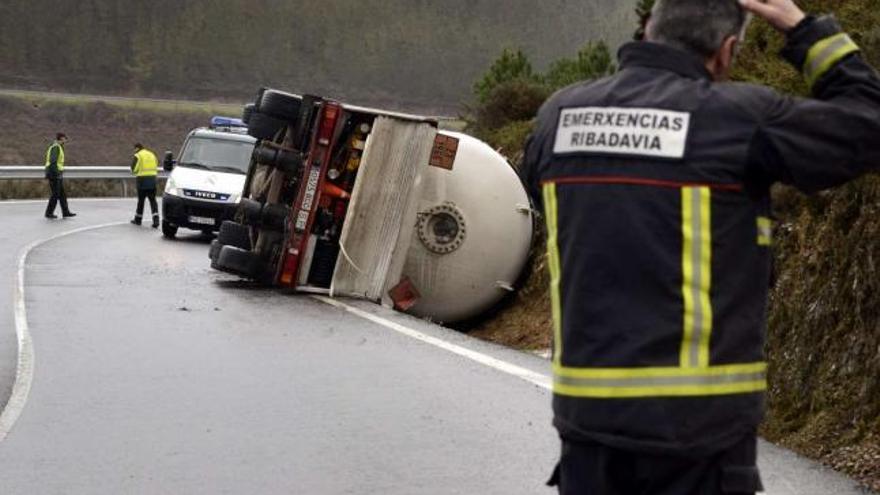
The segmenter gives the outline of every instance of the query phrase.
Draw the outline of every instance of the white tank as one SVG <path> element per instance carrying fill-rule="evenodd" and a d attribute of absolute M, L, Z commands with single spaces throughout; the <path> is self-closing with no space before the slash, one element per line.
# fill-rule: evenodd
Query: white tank
<path fill-rule="evenodd" d="M 533 219 L 527 195 L 519 179 L 504 157 L 478 139 L 459 133 L 441 131 L 442 135 L 458 139 L 458 149 L 451 170 L 432 166 L 423 176 L 418 209 L 418 224 L 407 255 L 403 275 L 409 278 L 421 297 L 407 312 L 439 322 L 456 322 L 474 317 L 491 308 L 512 290 L 527 261 L 533 236 Z"/>

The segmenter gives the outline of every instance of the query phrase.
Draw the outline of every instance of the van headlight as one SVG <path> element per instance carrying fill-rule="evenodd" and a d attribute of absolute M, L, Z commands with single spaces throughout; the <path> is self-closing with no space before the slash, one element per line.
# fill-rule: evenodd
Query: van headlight
<path fill-rule="evenodd" d="M 230 203 L 238 204 L 240 201 L 242 196 L 241 193 L 234 193 L 230 195 L 229 200 Z"/>
<path fill-rule="evenodd" d="M 181 190 L 177 186 L 173 178 L 169 178 L 166 183 L 164 191 L 164 194 L 175 196 L 181 196 Z"/>

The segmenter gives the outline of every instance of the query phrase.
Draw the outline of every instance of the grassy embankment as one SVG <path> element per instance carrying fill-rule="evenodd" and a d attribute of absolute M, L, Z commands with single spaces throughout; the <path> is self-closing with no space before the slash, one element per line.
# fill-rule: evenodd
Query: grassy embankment
<path fill-rule="evenodd" d="M 880 176 L 873 175 L 836 190 L 807 197 L 785 186 L 774 189 L 776 228 L 776 281 L 771 291 L 767 353 L 770 365 L 770 384 L 767 417 L 761 432 L 766 438 L 843 471 L 880 491 L 880 265 Z M 550 341 L 550 316 L 545 258 L 539 253 L 523 290 L 496 317 L 477 326 L 474 335 L 527 349 L 546 348 Z M 740 80 L 770 85 L 784 92 L 805 95 L 809 92 L 798 74 L 776 56 L 785 40 L 762 22 L 752 24 L 735 77 Z M 805 8 L 815 13 L 833 10 L 873 64 L 880 68 L 880 13 L 869 0 L 834 1 L 803 1 Z M 505 151 L 516 165 L 537 104 L 525 118 L 493 118 L 492 103 L 512 88 L 503 86 L 476 105 L 470 129 Z M 523 102 L 535 86 L 521 83 L 517 99 L 505 94 L 503 100 Z"/>
<path fill-rule="evenodd" d="M 0 96 L 0 121 L 6 122 L 4 131 L 0 133 L 0 165 L 40 165 L 44 163 L 46 149 L 53 139 L 56 132 L 64 132 L 71 138 L 66 150 L 67 168 L 82 165 L 107 165 L 128 166 L 131 162 L 133 143 L 141 142 L 160 156 L 168 149 L 177 154 L 187 132 L 193 128 L 207 123 L 211 115 L 220 114 L 237 116 L 241 111 L 238 105 L 191 102 L 115 99 L 104 102 L 98 97 L 61 95 L 51 96 L 23 93 L 12 96 Z M 68 180 L 66 184 L 67 194 L 72 197 L 122 196 L 123 188 L 121 181 Z M 26 180 L 22 181 L 0 181 L 0 199 L 26 199 L 47 197 L 48 191 L 44 180 Z"/>

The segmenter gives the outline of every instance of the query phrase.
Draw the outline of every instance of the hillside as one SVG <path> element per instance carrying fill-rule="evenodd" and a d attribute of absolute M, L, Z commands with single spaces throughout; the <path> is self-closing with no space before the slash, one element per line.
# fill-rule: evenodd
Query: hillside
<path fill-rule="evenodd" d="M 161 155 L 167 149 L 177 154 L 187 132 L 194 127 L 207 124 L 211 114 L 206 111 L 174 111 L 126 108 L 102 103 L 67 103 L 55 101 L 28 101 L 17 98 L 0 97 L 0 116 L 4 121 L 17 123 L 13 128 L 0 133 L 0 165 L 24 164 L 29 165 L 44 163 L 46 147 L 51 143 L 56 132 L 62 131 L 69 135 L 70 141 L 67 147 L 67 163 L 72 166 L 83 165 L 130 165 L 133 147 L 134 142 L 141 142 Z"/>
<path fill-rule="evenodd" d="M 390 107 L 453 112 L 467 99 L 471 84 L 503 47 L 521 47 L 536 60 L 548 60 L 573 53 L 588 40 L 603 39 L 615 45 L 629 37 L 635 18 L 630 3 L 611 0 L 576 2 L 568 0 L 445 0 L 441 2 L 422 0 L 307 1 L 239 0 L 82 0 L 74 3 L 45 0 L 7 0 L 0 3 L 0 86 L 86 93 L 178 96 L 248 100 L 258 86 L 267 85 Z"/>

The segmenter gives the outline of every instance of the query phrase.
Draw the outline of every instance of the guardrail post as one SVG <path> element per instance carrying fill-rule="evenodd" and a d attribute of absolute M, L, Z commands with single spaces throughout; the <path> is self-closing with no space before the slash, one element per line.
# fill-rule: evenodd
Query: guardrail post
<path fill-rule="evenodd" d="M 126 179 L 122 179 L 123 193 L 123 197 L 126 198 L 128 197 L 128 185 L 127 187 L 128 182 Z"/>

